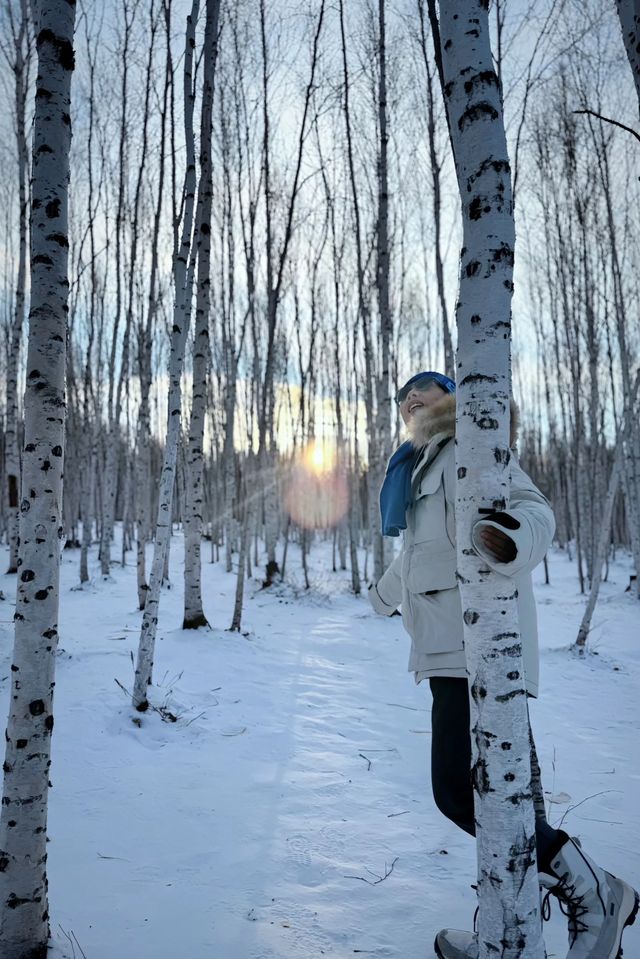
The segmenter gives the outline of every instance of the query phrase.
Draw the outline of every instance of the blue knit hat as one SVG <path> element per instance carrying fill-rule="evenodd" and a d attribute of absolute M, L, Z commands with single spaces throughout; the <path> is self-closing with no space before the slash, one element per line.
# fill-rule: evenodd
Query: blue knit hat
<path fill-rule="evenodd" d="M 446 393 L 455 393 L 456 385 L 452 379 L 443 374 L 432 371 L 424 371 L 416 374 L 407 381 L 399 392 L 404 390 L 413 383 L 424 378 L 428 378 L 436 382 Z"/>

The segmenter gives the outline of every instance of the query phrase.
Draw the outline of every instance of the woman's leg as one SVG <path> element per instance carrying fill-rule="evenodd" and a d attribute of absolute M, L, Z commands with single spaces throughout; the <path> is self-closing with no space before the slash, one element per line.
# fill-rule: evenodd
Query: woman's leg
<path fill-rule="evenodd" d="M 471 755 L 468 683 L 466 679 L 450 677 L 434 677 L 429 679 L 433 700 L 431 718 L 432 737 L 431 752 L 431 775 L 434 800 L 442 813 L 470 835 L 475 835 L 474 805 L 471 778 Z"/>
<path fill-rule="evenodd" d="M 432 785 L 435 802 L 441 812 L 467 833 L 475 836 L 474 800 L 471 776 L 471 747 L 469 693 L 467 679 L 451 677 L 432 677 L 430 683 L 433 698 L 432 713 L 432 742 L 431 763 Z M 545 871 L 567 838 L 565 833 L 553 829 L 547 822 L 538 760 L 533 737 L 530 730 L 532 781 L 536 822 L 536 838 L 539 871 Z"/>

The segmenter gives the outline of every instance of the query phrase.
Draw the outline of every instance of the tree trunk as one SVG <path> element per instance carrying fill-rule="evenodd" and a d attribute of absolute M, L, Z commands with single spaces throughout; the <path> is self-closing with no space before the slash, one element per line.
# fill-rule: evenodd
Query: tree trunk
<path fill-rule="evenodd" d="M 377 248 L 376 284 L 380 327 L 380 368 L 376 383 L 376 459 L 369 462 L 373 477 L 370 486 L 370 502 L 374 516 L 372 520 L 374 571 L 375 580 L 381 577 L 387 564 L 385 554 L 385 542 L 378 520 L 378 495 L 382 484 L 384 467 L 391 453 L 390 351 L 393 334 L 393 319 L 391 311 L 389 286 L 390 280 L 388 152 L 387 71 L 385 0 L 378 0 L 378 100 L 377 104 L 379 141 L 378 148 L 378 199 L 376 236 Z"/>
<path fill-rule="evenodd" d="M 434 245 L 435 269 L 439 302 L 441 311 L 445 373 L 451 377 L 455 377 L 453 348 L 446 296 L 444 276 L 444 265 L 442 251 L 442 187 L 441 183 L 442 161 L 438 156 L 436 137 L 435 70 L 429 62 L 426 37 L 424 0 L 417 0 L 420 25 L 420 45 L 424 63 L 427 82 L 427 104 L 428 110 L 427 125 L 433 205 Z M 437 40 L 434 36 L 434 47 Z"/>
<path fill-rule="evenodd" d="M 69 124 L 75 5 L 62 0 L 41 0 L 37 7 L 38 78 L 33 131 L 31 245 L 31 298 L 25 403 L 25 436 L 18 567 L 20 571 L 15 616 L 15 642 L 11 673 L 12 696 L 6 736 L 3 797 L 0 824 L 0 940 L 3 959 L 45 959 L 49 929 L 46 860 L 46 837 L 55 660 L 57 640 L 65 405 L 65 375 L 68 301 L 68 193 L 71 128 Z"/>
<path fill-rule="evenodd" d="M 20 458 L 18 432 L 18 374 L 25 305 L 28 209 L 28 186 L 29 172 L 26 115 L 26 106 L 30 64 L 31 58 L 29 36 L 30 27 L 27 0 L 20 0 L 20 18 L 17 32 L 11 19 L 15 57 L 12 67 L 15 78 L 15 127 L 17 143 L 19 219 L 18 254 L 18 267 L 16 284 L 14 318 L 11 326 L 7 357 L 5 448 L 5 471 L 7 487 L 9 560 L 8 573 L 17 572 L 18 546 L 18 506 L 20 483 Z"/>
<path fill-rule="evenodd" d="M 195 30 L 199 8 L 199 0 L 193 0 L 191 12 L 187 19 L 184 76 L 185 118 L 185 139 L 187 154 L 184 190 L 184 206 L 182 236 L 174 263 L 174 278 L 175 292 L 169 368 L 169 391 L 167 411 L 167 428 L 159 495 L 153 559 L 142 624 L 136 665 L 134 689 L 132 700 L 134 708 L 142 712 L 148 708 L 147 688 L 152 682 L 153 658 L 160 596 L 171 531 L 171 520 L 182 407 L 181 379 L 186 336 L 188 329 L 194 266 L 191 244 L 196 183 L 195 150 L 193 132 L 193 63 L 195 43 Z"/>
<path fill-rule="evenodd" d="M 444 90 L 463 213 L 463 240 L 457 320 L 458 325 L 456 447 L 457 486 L 456 517 L 459 589 L 461 593 L 470 694 L 472 731 L 472 770 L 477 825 L 479 917 L 479 959 L 500 955 L 506 959 L 538 959 L 544 956 L 539 906 L 529 730 L 514 582 L 490 570 L 472 546 L 471 531 L 481 512 L 505 508 L 509 493 L 510 316 L 515 235 L 509 165 L 499 84 L 492 61 L 486 0 L 440 0 Z"/>
<path fill-rule="evenodd" d="M 240 503 L 240 539 L 234 608 L 230 630 L 239 632 L 241 628 L 244 595 L 245 575 L 250 576 L 251 572 L 246 566 L 249 549 L 250 526 L 253 509 L 248 492 L 247 474 L 250 467 L 250 460 L 247 456 L 242 467 L 244 475 L 240 481 L 239 497 Z"/>
<path fill-rule="evenodd" d="M 626 52 L 631 68 L 637 94 L 639 111 L 640 113 L 640 0 L 616 0 L 617 8 Z"/>
<path fill-rule="evenodd" d="M 186 499 L 184 521 L 185 558 L 184 575 L 184 607 L 183 630 L 209 626 L 202 607 L 201 562 L 203 484 L 203 450 L 208 368 L 210 352 L 209 329 L 212 192 L 212 120 L 215 72 L 218 46 L 218 28 L 220 0 L 207 0 L 207 12 L 204 43 L 204 78 L 200 143 L 200 180 L 198 193 L 197 288 L 193 365 L 193 389 L 186 466 Z"/>

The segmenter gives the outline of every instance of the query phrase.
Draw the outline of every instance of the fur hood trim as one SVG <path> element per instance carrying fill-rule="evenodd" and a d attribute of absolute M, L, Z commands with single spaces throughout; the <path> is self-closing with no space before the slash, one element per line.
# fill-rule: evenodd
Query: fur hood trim
<path fill-rule="evenodd" d="M 425 447 L 436 434 L 447 434 L 451 436 L 455 435 L 456 395 L 447 395 L 431 406 L 417 410 L 411 419 L 407 427 L 412 445 L 417 449 Z M 510 447 L 513 448 L 517 441 L 520 422 L 519 410 L 515 402 L 511 399 L 510 404 L 511 417 L 510 426 Z"/>

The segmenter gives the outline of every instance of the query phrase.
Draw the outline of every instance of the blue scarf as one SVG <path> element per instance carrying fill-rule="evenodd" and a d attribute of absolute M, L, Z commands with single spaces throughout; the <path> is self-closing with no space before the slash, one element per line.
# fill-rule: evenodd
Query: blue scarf
<path fill-rule="evenodd" d="M 418 458 L 423 450 L 417 450 L 410 441 L 406 441 L 394 452 L 389 461 L 384 481 L 380 493 L 380 506 L 382 531 L 383 535 L 397 537 L 401 530 L 406 529 L 406 512 L 411 502 L 411 477 Z"/>
<path fill-rule="evenodd" d="M 386 536 L 398 536 L 401 530 L 406 529 L 406 512 L 412 502 L 412 474 L 424 450 L 424 446 L 416 450 L 412 443 L 407 441 L 398 448 L 389 460 L 385 477 L 380 493 L 380 504 L 382 533 Z M 452 437 L 447 436 L 437 444 L 436 448 L 423 468 L 425 471 Z"/>

